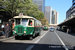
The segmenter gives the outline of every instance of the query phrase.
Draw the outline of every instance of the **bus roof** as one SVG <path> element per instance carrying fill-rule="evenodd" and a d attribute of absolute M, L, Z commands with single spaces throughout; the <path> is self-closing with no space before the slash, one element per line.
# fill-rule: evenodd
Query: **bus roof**
<path fill-rule="evenodd" d="M 41 22 L 33 17 L 29 16 L 21 16 L 23 17 L 19 16 L 16 16 L 12 18 L 31 18 L 35 20 L 37 21 L 35 22 L 41 23 Z"/>
<path fill-rule="evenodd" d="M 16 16 L 12 18 L 32 18 L 34 17 L 26 16 L 21 16 L 23 17 L 19 16 Z"/>

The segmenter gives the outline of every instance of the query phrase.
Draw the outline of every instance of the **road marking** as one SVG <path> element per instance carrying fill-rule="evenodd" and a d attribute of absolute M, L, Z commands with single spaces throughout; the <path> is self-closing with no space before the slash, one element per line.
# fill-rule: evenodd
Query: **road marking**
<path fill-rule="evenodd" d="M 50 32 L 49 31 L 47 32 L 40 37 L 39 39 L 34 42 L 34 43 L 38 43 L 41 39 L 42 38 L 46 35 L 46 33 Z M 30 50 L 36 45 L 32 45 L 30 46 L 25 50 Z"/>
<path fill-rule="evenodd" d="M 65 50 L 69 50 L 68 49 L 64 43 L 55 31 L 54 31 L 60 41 L 65 49 Z"/>
<path fill-rule="evenodd" d="M 32 45 L 30 46 L 25 50 L 31 50 L 34 46 L 35 45 Z"/>

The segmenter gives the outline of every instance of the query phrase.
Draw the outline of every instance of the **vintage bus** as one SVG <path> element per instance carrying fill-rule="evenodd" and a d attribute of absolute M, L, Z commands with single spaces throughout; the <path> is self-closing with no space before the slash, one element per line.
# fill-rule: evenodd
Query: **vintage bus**
<path fill-rule="evenodd" d="M 48 30 L 48 26 L 44 26 L 43 29 L 44 30 Z"/>
<path fill-rule="evenodd" d="M 25 36 L 29 38 L 31 41 L 33 38 L 34 37 L 37 35 L 40 35 L 41 29 L 41 22 L 33 17 L 28 16 L 24 16 L 20 17 L 21 16 L 16 16 L 12 19 L 14 19 L 14 29 L 13 34 L 15 35 L 15 39 L 17 39 L 23 36 Z"/>

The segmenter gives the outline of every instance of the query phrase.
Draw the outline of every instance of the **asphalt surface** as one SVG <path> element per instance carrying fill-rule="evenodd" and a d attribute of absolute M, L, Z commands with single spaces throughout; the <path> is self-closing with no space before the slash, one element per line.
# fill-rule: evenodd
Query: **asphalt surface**
<path fill-rule="evenodd" d="M 24 40 L 16 40 L 13 38 L 14 39 L 6 40 L 6 41 L 2 41 L 2 42 L 0 42 L 0 50 L 67 50 L 65 49 L 64 44 L 66 46 L 66 48 L 68 48 L 68 50 L 75 50 L 74 47 L 75 47 L 75 36 L 73 35 L 62 32 L 60 31 L 51 32 L 48 30 L 48 31 L 43 31 L 41 32 L 41 36 L 37 36 L 36 38 L 33 39 L 33 40 L 27 40 L 27 39 L 24 39 Z M 55 33 L 55 32 L 57 32 Z M 57 36 L 57 35 L 59 35 Z M 59 36 L 59 37 L 58 37 Z M 60 40 L 61 39 L 61 40 Z"/>
<path fill-rule="evenodd" d="M 75 50 L 74 46 L 75 47 L 75 36 L 60 31 L 51 32 L 50 31 L 38 42 L 38 44 L 35 45 L 35 47 L 34 46 L 32 50 L 66 50 L 63 45 L 62 42 L 65 44 L 66 47 L 68 50 Z M 59 38 L 56 36 L 56 33 L 57 33 L 57 34 L 60 37 L 60 39 L 62 39 L 62 42 L 59 40 Z M 56 33 L 55 33 L 56 32 Z"/>

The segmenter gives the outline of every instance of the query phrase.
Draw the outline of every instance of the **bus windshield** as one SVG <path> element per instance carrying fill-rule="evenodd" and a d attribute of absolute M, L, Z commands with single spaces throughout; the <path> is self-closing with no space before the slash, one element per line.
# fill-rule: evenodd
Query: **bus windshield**
<path fill-rule="evenodd" d="M 20 19 L 16 19 L 16 25 L 20 25 Z"/>
<path fill-rule="evenodd" d="M 28 19 L 22 19 L 21 25 L 26 26 L 28 25 Z"/>

